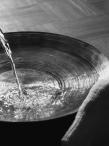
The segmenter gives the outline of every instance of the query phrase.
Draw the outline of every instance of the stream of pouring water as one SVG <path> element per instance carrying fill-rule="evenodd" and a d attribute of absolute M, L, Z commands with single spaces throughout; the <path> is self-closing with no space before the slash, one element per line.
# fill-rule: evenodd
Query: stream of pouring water
<path fill-rule="evenodd" d="M 16 69 L 14 61 L 12 56 L 12 52 L 10 48 L 9 44 L 4 35 L 3 31 L 0 29 L 0 39 L 2 46 L 5 51 L 7 56 L 9 57 L 12 68 L 13 73 L 15 77 L 19 92 L 19 98 L 22 98 L 22 90 L 19 80 Z"/>

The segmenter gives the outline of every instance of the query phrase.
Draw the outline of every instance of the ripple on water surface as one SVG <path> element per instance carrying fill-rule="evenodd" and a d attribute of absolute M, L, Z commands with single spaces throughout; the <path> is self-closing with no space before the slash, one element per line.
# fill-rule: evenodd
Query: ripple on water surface
<path fill-rule="evenodd" d="M 12 71 L 8 71 L 1 74 L 0 75 L 1 80 L 0 81 L 0 106 L 1 104 L 0 111 L 0 117 L 2 120 L 6 120 L 8 118 L 11 120 L 25 119 L 26 120 L 34 120 L 38 118 L 40 119 L 41 118 L 49 117 L 50 115 L 54 113 L 54 106 L 62 106 L 63 104 L 60 99 L 58 102 L 58 100 L 54 103 L 53 97 L 55 97 L 57 93 L 61 91 L 58 81 L 48 74 L 47 74 L 43 72 L 26 69 L 18 69 L 17 71 L 22 87 L 23 93 L 22 97 L 19 98 L 19 94 L 17 85 L 16 84 L 14 76 Z"/>

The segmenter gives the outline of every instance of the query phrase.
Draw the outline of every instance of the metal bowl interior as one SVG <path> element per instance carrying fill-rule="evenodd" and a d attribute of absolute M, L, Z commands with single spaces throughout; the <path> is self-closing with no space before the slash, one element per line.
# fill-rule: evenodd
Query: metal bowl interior
<path fill-rule="evenodd" d="M 107 59 L 105 56 L 92 46 L 86 43 L 76 39 L 70 37 L 57 34 L 48 33 L 42 32 L 13 32 L 11 33 L 5 33 L 6 37 L 9 42 L 12 52 L 17 71 L 22 87 L 25 91 L 27 96 L 23 100 L 18 98 L 17 93 L 18 92 L 13 74 L 9 60 L 5 54 L 2 48 L 0 48 L 0 121 L 39 121 L 52 119 L 64 116 L 76 112 L 83 101 L 87 96 L 91 88 L 97 81 L 102 70 L 102 65 Z"/>

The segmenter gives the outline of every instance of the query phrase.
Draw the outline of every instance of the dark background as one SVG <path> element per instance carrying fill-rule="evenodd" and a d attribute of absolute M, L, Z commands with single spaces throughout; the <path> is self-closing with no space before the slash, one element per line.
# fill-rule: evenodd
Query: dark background
<path fill-rule="evenodd" d="M 19 123 L 18 123 L 0 122 L 0 146 L 1 144 L 6 145 L 17 145 L 22 146 L 20 145 L 41 146 L 61 146 L 61 139 L 62 137 L 68 129 L 69 127 L 72 123 L 74 119 L 75 115 L 76 114 L 71 114 L 73 115 L 68 115 L 68 116 L 55 119 L 46 121 L 35 122 Z"/>

